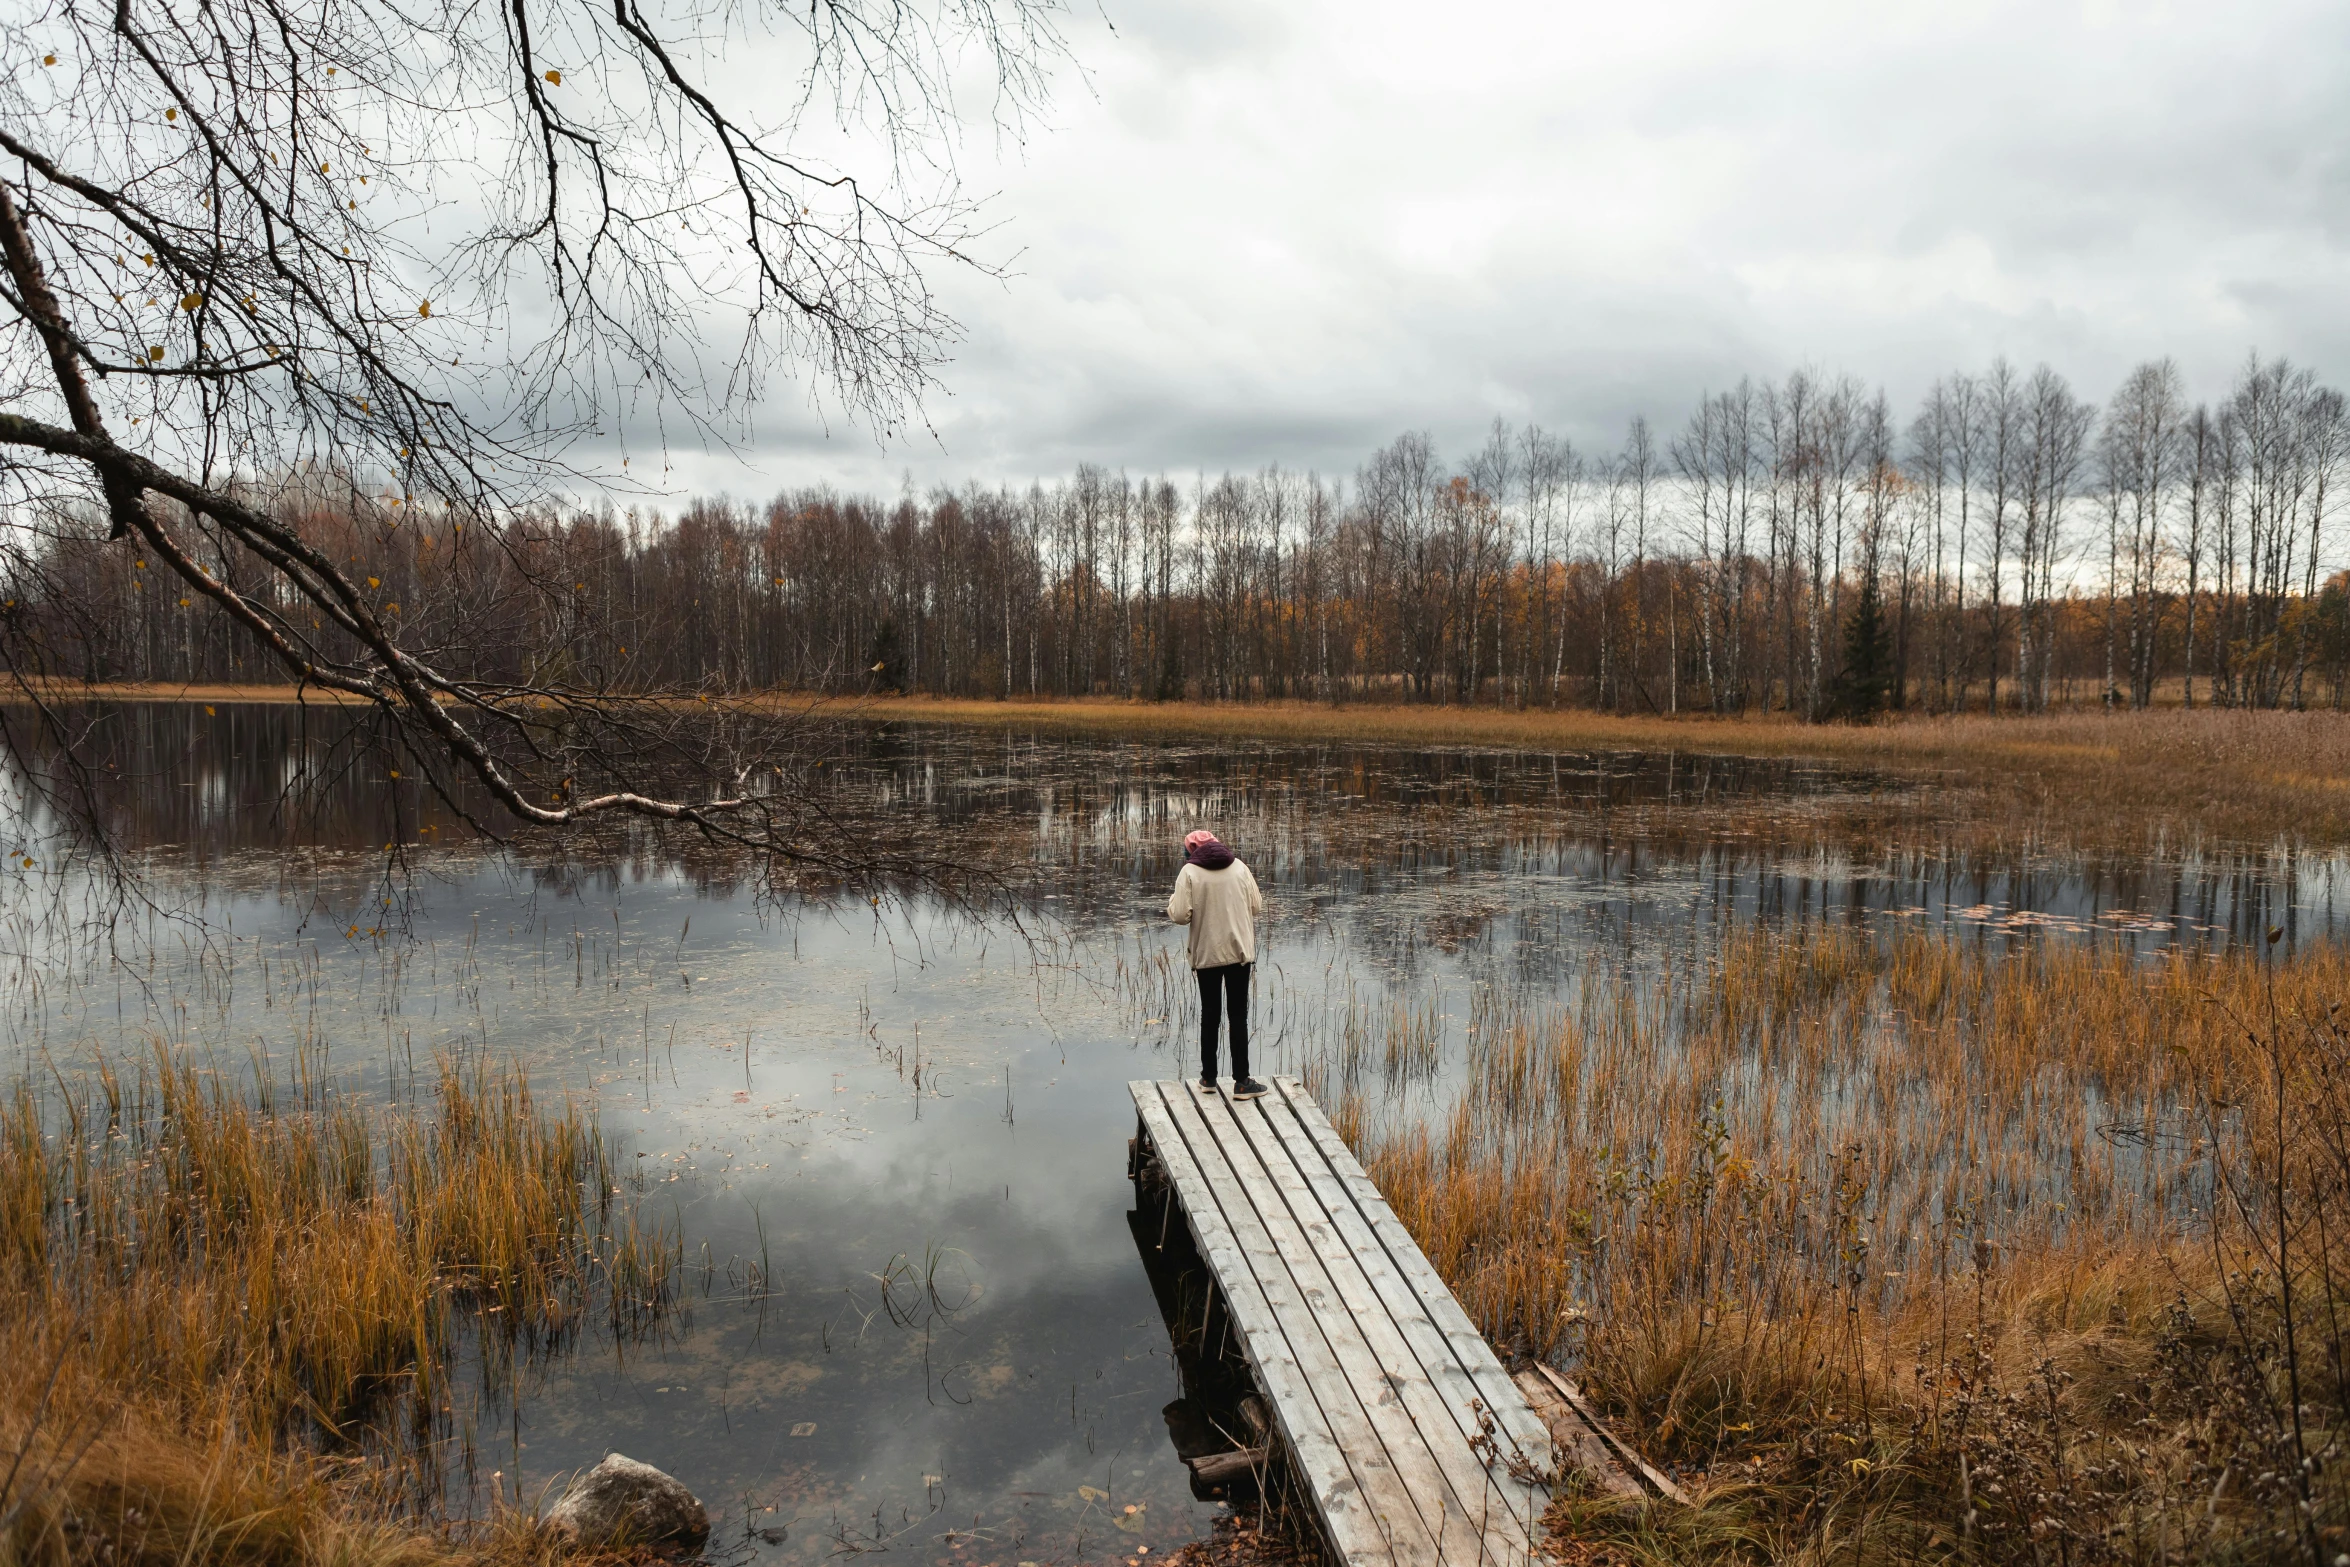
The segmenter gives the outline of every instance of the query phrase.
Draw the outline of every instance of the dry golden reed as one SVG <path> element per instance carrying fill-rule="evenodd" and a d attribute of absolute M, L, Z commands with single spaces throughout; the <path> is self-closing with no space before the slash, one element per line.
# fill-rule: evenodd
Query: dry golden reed
<path fill-rule="evenodd" d="M 2283 1144 L 2301 1135 L 2274 1108 L 2344 1091 L 2321 1072 L 2327 1049 L 2295 1044 L 2350 993 L 2350 959 L 2339 949 L 2134 952 L 2116 943 L 1994 944 L 1947 934 L 1814 925 L 1736 929 L 1698 966 L 1589 985 L 1576 1006 L 1477 1006 L 1459 1092 L 1433 1126 L 1359 1087 L 1335 1060 L 1311 1074 L 1374 1177 L 1474 1317 L 1504 1348 L 1572 1363 L 1652 1455 L 1682 1469 L 1702 1501 L 1680 1517 L 1568 1506 L 1577 1539 L 1658 1560 L 2190 1560 L 2186 1545 L 2267 1559 L 2250 1480 L 2280 1461 L 2238 1469 L 2188 1527 L 2179 1508 L 2275 1435 L 2251 1409 L 2275 1356 L 2276 1279 L 2299 1281 L 2301 1313 L 2331 1309 L 2337 1264 L 2296 1254 L 2282 1270 L 2242 1250 L 2248 1217 L 2308 1203 L 2320 1180 L 2259 1178 L 2258 1132 L 2275 1120 Z M 1973 1469 L 2037 1463 L 2030 1491 L 1972 1477 Z M 2232 1179 L 2258 1189 L 2212 1221 Z M 2348 1381 L 2325 1395 L 2338 1415 Z"/>
<path fill-rule="evenodd" d="M 369 1105 L 303 1073 L 299 1104 L 232 1083 L 188 1057 L 161 1051 L 128 1069 L 105 1063 L 76 1081 L 19 1085 L 0 1122 L 0 1562 L 107 1561 L 398 1562 L 480 1550 L 409 1522 L 428 1513 L 453 1415 L 452 1360 L 461 1341 L 486 1357 L 529 1355 L 571 1340 L 594 1314 L 625 1333 L 665 1309 L 681 1259 L 676 1236 L 642 1231 L 616 1194 L 605 1139 L 577 1104 L 540 1105 L 519 1070 L 444 1059 L 428 1105 Z M 484 1538 L 529 1555 L 526 1520 L 496 1520 Z"/>

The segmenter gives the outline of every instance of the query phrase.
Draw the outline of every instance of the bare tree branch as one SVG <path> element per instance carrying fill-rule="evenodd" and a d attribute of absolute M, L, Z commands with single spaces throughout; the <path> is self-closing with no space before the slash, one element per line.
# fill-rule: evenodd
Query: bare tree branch
<path fill-rule="evenodd" d="M 591 456 L 672 415 L 717 440 L 783 367 L 818 401 L 888 431 L 917 415 L 957 331 L 930 291 L 935 266 L 972 266 L 977 209 L 955 191 L 956 80 L 974 56 L 990 71 L 997 131 L 1017 135 L 1063 58 L 1059 0 L 834 0 L 771 10 L 614 0 L 393 0 L 33 0 L 0 77 L 0 299 L 0 517 L 58 519 L 97 509 L 117 547 L 166 569 L 183 602 L 214 605 L 286 679 L 368 705 L 452 788 L 535 827 L 566 828 L 608 814 L 681 824 L 794 865 L 882 865 L 869 833 L 827 848 L 801 840 L 839 822 L 786 796 L 795 728 L 684 687 L 648 691 L 578 667 L 561 628 L 573 590 L 531 518 L 585 479 L 626 484 Z M 396 600 L 341 541 L 359 513 L 442 551 Z M 739 86 L 741 52 L 796 62 L 798 89 L 765 118 Z M 66 675 L 37 636 L 0 635 L 19 686 L 50 702 Z M 469 615 L 468 584 L 495 577 L 496 626 Z M 738 340 L 724 376 L 704 368 L 706 344 Z"/>

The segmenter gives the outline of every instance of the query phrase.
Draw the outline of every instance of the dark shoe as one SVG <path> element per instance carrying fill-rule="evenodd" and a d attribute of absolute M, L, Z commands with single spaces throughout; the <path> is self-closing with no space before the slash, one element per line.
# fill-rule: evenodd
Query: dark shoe
<path fill-rule="evenodd" d="M 1234 1101 L 1245 1101 L 1264 1097 L 1268 1092 L 1267 1088 L 1253 1077 L 1243 1076 L 1236 1081 L 1231 1096 Z"/>
<path fill-rule="evenodd" d="M 1198 1085 L 1201 1090 L 1212 1093 L 1218 1089 L 1218 1081 L 1215 1077 L 1203 1075 L 1198 1081 Z"/>

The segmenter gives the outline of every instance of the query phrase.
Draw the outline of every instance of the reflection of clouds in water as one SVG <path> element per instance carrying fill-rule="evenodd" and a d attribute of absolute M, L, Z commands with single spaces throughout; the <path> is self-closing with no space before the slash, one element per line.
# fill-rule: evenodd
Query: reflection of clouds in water
<path fill-rule="evenodd" d="M 381 885 L 370 794 L 359 787 L 296 831 L 274 814 L 280 720 L 238 712 L 231 745 L 174 713 L 144 718 L 151 769 L 209 768 L 207 786 L 139 802 L 129 822 L 175 849 L 151 859 L 153 884 L 206 925 L 141 924 L 123 965 L 89 927 L 48 920 L 34 880 L 7 882 L 0 922 L 20 962 L 0 971 L 10 1065 L 136 1058 L 157 1040 L 284 1077 L 299 1045 L 329 1045 L 329 1068 L 362 1093 L 426 1094 L 436 1052 L 487 1049 L 525 1060 L 544 1091 L 592 1093 L 637 1191 L 710 1268 L 678 1336 L 624 1355 L 604 1345 L 483 1395 L 475 1438 L 491 1467 L 534 1484 L 616 1447 L 680 1473 L 717 1506 L 785 1531 L 758 1555 L 812 1563 L 857 1540 L 950 1556 L 950 1529 L 975 1553 L 1047 1560 L 1185 1538 L 1202 1520 L 1159 1413 L 1178 1390 L 1164 1328 L 1126 1226 L 1127 1078 L 1174 1076 L 1190 1063 L 1198 1001 L 1162 908 L 1179 828 L 1211 816 L 1256 868 L 1272 901 L 1254 997 L 1260 1061 L 1278 1071 L 1343 1062 L 1407 1114 L 1438 1114 L 1459 1086 L 1469 1041 L 1503 1003 L 1571 1007 L 1592 987 L 1706 956 L 1723 931 L 1761 918 L 1952 928 L 1979 942 L 2239 940 L 2283 914 L 2292 941 L 2339 929 L 2340 857 L 2208 853 L 2139 862 L 1895 849 L 1844 840 L 1828 802 L 1865 793 L 1865 779 L 1782 762 L 1302 748 L 1098 745 L 912 732 L 883 735 L 842 784 L 897 800 L 1031 879 L 1036 945 L 917 904 L 886 911 L 763 904 L 645 838 L 609 860 L 421 848 L 401 939 L 342 939 Z M 891 1316 L 873 1275 L 948 1249 L 979 1289 L 959 1310 Z M 753 1258 L 774 1286 L 763 1299 L 744 1285 Z"/>
<path fill-rule="evenodd" d="M 616 1448 L 669 1468 L 730 1516 L 788 1499 L 781 1542 L 755 1542 L 767 1559 L 820 1561 L 837 1549 L 834 1530 L 862 1528 L 930 1550 L 948 1529 L 1021 1542 L 1031 1560 L 1065 1560 L 1109 1530 L 1073 1497 L 1080 1482 L 1148 1503 L 1152 1541 L 1177 1544 L 1205 1517 L 1164 1440 L 1164 1334 L 1124 1226 L 1125 1079 L 1161 1069 L 1120 1037 L 1100 988 L 913 911 L 884 939 L 867 919 L 779 918 L 747 899 L 705 899 L 681 876 L 653 876 L 592 900 L 549 896 L 489 861 L 464 861 L 430 889 L 409 943 L 339 942 L 303 932 L 304 899 L 270 888 L 209 896 L 213 943 L 161 943 L 138 986 L 95 954 L 14 973 L 8 1056 L 20 1066 L 45 1048 L 68 1073 L 98 1055 L 134 1059 L 154 1037 L 215 1056 L 235 1078 L 249 1053 L 281 1077 L 298 1039 L 326 1041 L 333 1069 L 358 1093 L 427 1096 L 435 1052 L 486 1048 L 527 1061 L 542 1092 L 591 1092 L 645 1214 L 681 1233 L 696 1278 L 678 1336 L 631 1351 L 597 1344 L 511 1388 L 476 1387 L 474 1472 L 534 1486 Z M 935 1250 L 954 1311 L 889 1315 L 873 1277 L 901 1255 L 922 1268 Z M 776 1284 L 761 1300 L 743 1282 L 756 1258 Z"/>

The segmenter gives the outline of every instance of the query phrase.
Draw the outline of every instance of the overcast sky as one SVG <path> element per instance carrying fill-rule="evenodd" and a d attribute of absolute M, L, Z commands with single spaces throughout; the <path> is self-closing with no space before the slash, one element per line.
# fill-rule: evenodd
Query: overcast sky
<path fill-rule="evenodd" d="M 1635 411 L 1675 428 L 1702 391 L 1803 366 L 1854 374 L 1889 391 L 1903 415 L 1935 376 L 2004 354 L 2026 368 L 2045 359 L 2099 401 L 2135 361 L 2173 355 L 2198 398 L 2217 394 L 2249 351 L 2289 355 L 2340 385 L 2350 367 L 2350 6 L 2301 0 L 2224 4 L 1451 4 L 1108 0 L 1107 20 L 1081 11 L 1069 31 L 1090 82 L 1065 81 L 1048 124 L 1003 160 L 983 136 L 962 150 L 967 185 L 990 201 L 1010 281 L 942 280 L 968 336 L 929 410 L 939 441 L 878 446 L 868 431 L 820 425 L 779 389 L 742 461 L 680 451 L 674 481 L 749 498 L 816 481 L 854 488 L 1059 476 L 1085 460 L 1152 474 L 1285 466 L 1348 474 L 1369 450 L 1406 428 L 1432 429 L 1447 456 L 1463 455 L 1494 417 L 1539 421 L 1588 446 L 1613 446 Z"/>

